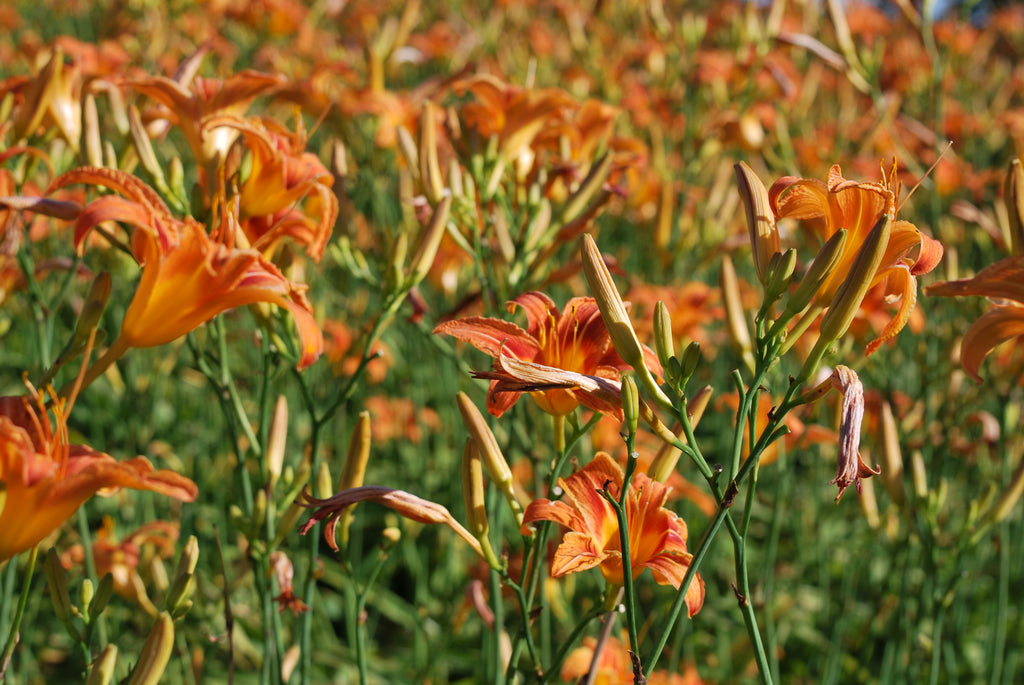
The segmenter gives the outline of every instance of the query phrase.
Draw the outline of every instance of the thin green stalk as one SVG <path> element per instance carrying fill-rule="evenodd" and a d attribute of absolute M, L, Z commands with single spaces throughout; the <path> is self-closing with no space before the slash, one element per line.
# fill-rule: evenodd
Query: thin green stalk
<path fill-rule="evenodd" d="M 746 560 L 745 538 L 741 535 L 733 533 L 735 569 L 739 587 L 735 590 L 740 610 L 752 642 L 755 658 L 762 681 L 765 685 L 770 685 L 772 681 L 770 669 L 759 629 L 757 625 L 756 617 L 750 597 L 749 575 Z"/>
<path fill-rule="evenodd" d="M 87 551 L 83 556 L 86 574 L 93 584 L 93 588 L 98 587 L 99 580 L 92 551 L 92 536 L 89 528 L 84 506 L 80 506 L 77 511 L 76 519 L 83 549 Z M 95 626 L 100 644 L 105 646 L 108 642 L 106 619 L 102 612 L 96 619 Z"/>
<path fill-rule="evenodd" d="M 491 643 L 490 655 L 491 661 L 490 678 L 492 685 L 498 685 L 502 682 L 503 672 L 501 661 L 501 628 L 504 623 L 504 607 L 501 594 L 500 574 L 494 569 L 489 569 L 490 591 L 494 621 L 490 631 Z"/>
<path fill-rule="evenodd" d="M 0 674 L 6 673 L 7 666 L 19 639 L 20 627 L 23 619 L 38 555 L 38 545 L 30 549 L 23 588 L 2 654 L 0 654 Z"/>
<path fill-rule="evenodd" d="M 540 680 L 541 685 L 548 682 L 553 677 L 557 677 L 565 660 L 568 656 L 571 650 L 591 621 L 603 614 L 603 607 L 598 606 L 594 608 L 579 621 L 570 634 L 563 643 L 551 664 L 545 671 L 544 675 Z"/>

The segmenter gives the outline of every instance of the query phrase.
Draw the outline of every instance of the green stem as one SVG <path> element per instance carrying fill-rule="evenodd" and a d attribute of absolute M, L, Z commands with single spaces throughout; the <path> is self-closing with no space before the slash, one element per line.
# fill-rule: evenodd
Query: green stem
<path fill-rule="evenodd" d="M 26 575 L 23 588 L 3 652 L 0 656 L 0 674 L 6 673 L 7 666 L 19 639 L 20 627 L 25 611 L 38 554 L 38 546 L 33 546 L 29 553 Z"/>

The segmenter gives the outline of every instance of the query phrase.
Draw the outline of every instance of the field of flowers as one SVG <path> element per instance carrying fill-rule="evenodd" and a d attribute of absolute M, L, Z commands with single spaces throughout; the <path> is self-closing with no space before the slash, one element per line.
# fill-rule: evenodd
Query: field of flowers
<path fill-rule="evenodd" d="M 0 6 L 0 666 L 5 683 L 661 683 L 1012 683 L 1024 680 L 1024 432 L 1024 353 L 1024 6 L 970 1 L 940 17 L 930 2 L 846 3 L 839 0 L 429 3 L 418 0 L 20 0 Z"/>

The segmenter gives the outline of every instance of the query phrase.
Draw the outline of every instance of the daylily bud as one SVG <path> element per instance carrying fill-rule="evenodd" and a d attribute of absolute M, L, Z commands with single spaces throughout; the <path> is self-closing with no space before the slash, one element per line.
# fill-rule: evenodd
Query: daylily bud
<path fill-rule="evenodd" d="M 1021 460 L 1013 474 L 1010 483 L 1000 494 L 994 505 L 987 512 L 984 519 L 985 524 L 992 525 L 1000 522 L 1008 516 L 1024 492 L 1024 460 Z"/>
<path fill-rule="evenodd" d="M 345 462 L 338 483 L 338 490 L 344 490 L 362 485 L 364 481 L 366 468 L 370 454 L 371 444 L 371 418 L 369 412 L 363 411 L 359 415 L 356 425 L 351 436 Z"/>
<path fill-rule="evenodd" d="M 771 210 L 767 189 L 749 166 L 743 162 L 739 162 L 735 167 L 741 200 L 744 206 L 757 274 L 760 281 L 765 285 L 767 268 L 771 256 L 780 251 L 781 243 L 773 212 Z"/>
<path fill-rule="evenodd" d="M 671 317 L 667 305 L 659 299 L 654 309 L 653 322 L 655 348 L 662 368 L 667 370 L 670 360 L 675 354 Z"/>
<path fill-rule="evenodd" d="M 108 685 L 112 682 L 117 663 L 118 651 L 117 646 L 113 644 L 108 644 L 93 662 L 88 677 L 86 681 L 86 685 Z"/>
<path fill-rule="evenodd" d="M 611 173 L 613 161 L 613 156 L 606 152 L 605 155 L 592 166 L 588 174 L 578 188 L 569 198 L 560 216 L 562 225 L 568 224 L 581 215 L 587 206 L 600 190 Z"/>
<path fill-rule="evenodd" d="M 162 168 L 157 159 L 151 141 L 143 123 L 138 108 L 134 105 L 128 106 L 129 131 L 141 165 L 154 180 L 158 186 L 165 185 L 165 179 Z"/>
<path fill-rule="evenodd" d="M 49 590 L 56 615 L 62 623 L 69 624 L 72 618 L 73 610 L 69 596 L 67 575 L 54 548 L 49 549 L 45 564 L 45 573 Z"/>
<path fill-rule="evenodd" d="M 680 358 L 681 372 L 684 379 L 688 380 L 695 371 L 701 359 L 701 351 L 700 344 L 693 340 L 684 351 Z"/>
<path fill-rule="evenodd" d="M 269 547 L 271 549 L 277 548 L 288 534 L 294 530 L 296 525 L 304 510 L 304 507 L 296 501 L 292 501 L 289 505 L 279 520 L 275 530 L 274 538 Z"/>
<path fill-rule="evenodd" d="M 449 159 L 448 173 L 447 177 L 452 196 L 460 198 L 464 197 L 465 191 L 463 183 L 463 176 L 462 169 L 455 158 Z"/>
<path fill-rule="evenodd" d="M 87 610 L 89 616 L 91 621 L 95 621 L 107 606 L 112 596 L 114 588 L 114 580 L 111 573 L 107 573 L 101 578 L 93 596 L 87 607 L 83 604 L 83 610 Z"/>
<path fill-rule="evenodd" d="M 425 101 L 421 110 L 420 129 L 419 162 L 422 187 L 427 198 L 433 205 L 439 203 L 444 193 L 444 185 L 439 165 L 434 106 L 431 102 Z"/>
<path fill-rule="evenodd" d="M 923 500 L 927 498 L 928 494 L 928 484 L 925 466 L 921 452 L 918 450 L 913 450 L 911 457 L 911 473 L 915 496 L 919 499 Z"/>
<path fill-rule="evenodd" d="M 466 442 L 464 450 L 462 465 L 462 481 L 463 495 L 466 512 L 468 529 L 471 533 L 480 543 L 484 558 L 493 569 L 500 569 L 501 565 L 497 558 L 489 541 L 489 525 L 486 508 L 485 488 L 483 478 L 483 469 L 480 458 L 478 446 L 471 436 Z"/>
<path fill-rule="evenodd" d="M 628 316 L 627 310 L 593 238 L 588 234 L 583 237 L 582 252 L 583 270 L 590 289 L 600 309 L 614 347 L 622 359 L 635 369 L 645 368 L 642 348 Z"/>
<path fill-rule="evenodd" d="M 630 434 L 635 434 L 638 425 L 639 417 L 639 392 L 635 381 L 632 376 L 627 376 L 622 379 L 621 386 L 621 397 L 624 420 L 626 427 Z"/>
<path fill-rule="evenodd" d="M 271 422 L 265 454 L 266 466 L 268 474 L 268 488 L 272 491 L 282 472 L 287 435 L 288 417 L 288 408 L 287 399 L 283 394 L 277 398 Z"/>
<path fill-rule="evenodd" d="M 796 251 L 791 248 L 783 252 L 773 254 L 768 264 L 764 286 L 766 302 L 773 303 L 787 291 L 796 266 Z"/>
<path fill-rule="evenodd" d="M 168 180 L 169 188 L 173 190 L 178 197 L 185 197 L 184 180 L 185 180 L 183 163 L 180 157 L 175 156 L 171 158 L 168 164 Z"/>
<path fill-rule="evenodd" d="M 85 578 L 82 582 L 80 590 L 80 595 L 81 611 L 87 614 L 93 598 L 95 589 L 91 579 Z"/>
<path fill-rule="evenodd" d="M 97 167 L 102 166 L 103 154 L 95 97 L 91 93 L 86 95 L 83 102 L 82 117 L 84 152 L 86 163 Z"/>
<path fill-rule="evenodd" d="M 878 221 L 869 233 L 857 254 L 850 271 L 840 286 L 820 324 L 821 338 L 833 342 L 842 337 L 846 332 L 869 289 L 883 257 L 888 244 L 893 216 L 885 213 Z"/>
<path fill-rule="evenodd" d="M 322 498 L 330 497 L 333 493 L 333 484 L 330 472 L 329 465 L 325 462 L 321 462 L 318 467 L 316 482 L 315 493 L 317 497 Z"/>
<path fill-rule="evenodd" d="M 1004 200 L 1009 221 L 1011 252 L 1018 255 L 1024 254 L 1024 168 L 1019 158 L 1011 161 L 1004 184 Z"/>
<path fill-rule="evenodd" d="M 905 500 L 905 491 L 903 481 L 903 463 L 900 448 L 897 427 L 890 403 L 886 401 L 882 403 L 880 421 L 882 437 L 882 451 L 883 469 L 882 482 L 890 497 L 897 506 L 902 506 Z"/>
<path fill-rule="evenodd" d="M 463 391 L 457 394 L 457 403 L 465 425 L 480 450 L 482 461 L 491 479 L 502 493 L 512 511 L 518 526 L 522 526 L 523 510 L 515 495 L 512 472 L 499 447 L 496 439 L 477 408 Z"/>
<path fill-rule="evenodd" d="M 747 367 L 753 371 L 755 364 L 752 344 L 741 300 L 737 277 L 731 259 L 724 254 L 720 274 L 720 285 L 723 295 L 731 341 Z"/>
<path fill-rule="evenodd" d="M 156 685 L 161 680 L 173 650 L 175 630 L 171 616 L 166 611 L 160 613 L 155 622 L 144 645 L 138 661 L 132 672 L 129 685 Z"/>
<path fill-rule="evenodd" d="M 419 156 L 415 142 L 412 136 L 404 126 L 396 126 L 396 133 L 398 148 L 404 158 L 409 169 L 415 174 L 419 175 Z"/>
<path fill-rule="evenodd" d="M 785 309 L 785 314 L 791 317 L 802 312 L 810 303 L 826 280 L 834 270 L 843 252 L 848 231 L 844 229 L 840 229 L 831 236 L 819 250 L 815 258 L 798 285 L 788 299 Z"/>
<path fill-rule="evenodd" d="M 421 237 L 419 245 L 411 264 L 407 285 L 413 286 L 422 281 L 433 264 L 442 239 L 446 232 L 452 201 L 452 196 L 448 195 L 442 198 L 435 208 L 428 224 Z"/>
<path fill-rule="evenodd" d="M 393 244 L 389 257 L 385 276 L 387 292 L 393 292 L 403 284 L 406 260 L 408 255 L 408 243 L 409 239 L 407 233 L 401 232 L 397 236 Z"/>
<path fill-rule="evenodd" d="M 800 372 L 799 379 L 805 380 L 813 375 L 826 349 L 845 334 L 861 305 L 884 255 L 889 239 L 893 215 L 885 214 L 878 221 L 866 237 L 852 264 L 849 272 L 839 287 L 820 323 L 819 337 Z"/>
<path fill-rule="evenodd" d="M 101 317 L 109 301 L 112 287 L 110 274 L 104 271 L 99 273 L 94 280 L 84 303 L 80 317 L 76 325 L 76 337 L 82 336 L 87 337 L 90 331 L 98 326 Z"/>
<path fill-rule="evenodd" d="M 881 525 L 879 513 L 873 485 L 874 481 L 870 479 L 861 481 L 860 494 L 860 504 L 866 520 L 869 526 L 873 530 L 877 530 Z"/>
<path fill-rule="evenodd" d="M 199 549 L 197 538 L 193 535 L 187 541 L 180 557 L 176 573 L 166 597 L 164 616 L 169 612 L 171 616 L 182 615 L 193 589 L 195 582 L 195 569 L 198 561 Z"/>

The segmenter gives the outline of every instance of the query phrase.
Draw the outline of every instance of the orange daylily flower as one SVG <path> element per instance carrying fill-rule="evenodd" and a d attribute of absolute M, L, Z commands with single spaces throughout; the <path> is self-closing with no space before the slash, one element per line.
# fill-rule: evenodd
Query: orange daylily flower
<path fill-rule="evenodd" d="M 557 416 L 569 414 L 581 403 L 599 412 L 621 415 L 617 380 L 621 371 L 629 368 L 614 349 L 596 301 L 591 297 L 571 298 L 560 313 L 546 293 L 529 292 L 507 303 L 510 313 L 522 306 L 529 321 L 526 331 L 512 323 L 495 318 L 471 317 L 445 322 L 435 327 L 434 332 L 447 334 L 472 345 L 495 358 L 495 371 L 475 374 L 493 380 L 487 400 L 488 412 L 499 417 L 516 403 L 521 392 L 528 392 L 545 412 Z M 645 348 L 649 368 L 660 374 L 660 366 L 654 353 Z"/>
<path fill-rule="evenodd" d="M 284 85 L 284 76 L 245 70 L 232 75 L 225 79 L 214 79 L 195 76 L 183 82 L 160 76 L 131 80 L 126 83 L 135 90 L 154 99 L 169 110 L 158 114 L 157 118 L 165 119 L 180 127 L 193 153 L 203 166 L 221 160 L 239 133 L 220 124 L 211 125 L 210 120 L 223 115 L 241 116 L 255 98 L 273 88 Z M 195 73 L 191 70 L 186 70 L 189 76 Z"/>
<path fill-rule="evenodd" d="M 986 356 L 1002 343 L 1016 337 L 1024 336 L 1024 254 L 1005 258 L 985 268 L 972 278 L 940 283 L 927 288 L 926 293 L 930 295 L 949 296 L 987 296 L 995 305 L 970 326 L 961 343 L 961 362 L 965 370 L 976 382 L 980 383 L 979 367 Z"/>
<path fill-rule="evenodd" d="M 613 507 L 600 493 L 605 489 L 614 497 L 619 497 L 625 476 L 618 464 L 605 453 L 598 453 L 592 462 L 566 479 L 559 478 L 558 484 L 565 493 L 561 501 L 537 499 L 528 506 L 524 515 L 524 533 L 528 524 L 541 520 L 553 521 L 569 529 L 555 553 L 551 568 L 552 577 L 557 577 L 598 567 L 609 584 L 620 585 L 624 582 L 618 522 Z M 679 588 L 693 556 L 686 549 L 687 525 L 676 514 L 664 508 L 670 488 L 651 479 L 643 473 L 635 473 L 626 497 L 626 512 L 629 525 L 630 559 L 634 577 L 647 568 L 651 569 L 657 583 Z M 688 589 L 686 599 L 689 617 L 695 615 L 701 608 L 704 598 L 704 583 L 698 573 Z"/>
<path fill-rule="evenodd" d="M 845 179 L 838 164 L 832 166 L 826 183 L 817 180 L 787 176 L 776 181 L 768 191 L 770 204 L 776 219 L 790 218 L 800 220 L 824 241 L 841 229 L 848 231 L 844 249 L 837 265 L 818 290 L 816 301 L 820 306 L 828 306 L 848 273 L 865 239 L 881 217 L 887 213 L 895 215 L 899 191 L 895 162 L 887 177 L 883 174 L 882 182 L 858 182 Z M 894 221 L 882 261 L 871 280 L 871 288 L 882 284 L 887 300 L 900 303 L 898 310 L 876 339 L 868 343 L 866 353 L 871 354 L 884 342 L 894 337 L 907 323 L 917 301 L 916 276 L 930 272 L 937 264 L 944 252 L 941 243 L 925 235 L 910 222 Z"/>
<path fill-rule="evenodd" d="M 484 140 L 497 135 L 499 152 L 504 162 L 516 162 L 519 168 L 525 172 L 531 168 L 536 153 L 531 149 L 535 139 L 545 126 L 556 120 L 561 110 L 574 102 L 567 92 L 557 89 L 534 89 L 518 87 L 503 82 L 495 76 L 480 73 L 454 83 L 455 93 L 472 92 L 478 101 L 465 104 L 459 111 L 462 128 L 476 130 Z"/>
<path fill-rule="evenodd" d="M 315 154 L 306 151 L 307 134 L 300 118 L 294 133 L 270 118 L 212 117 L 207 122 L 210 127 L 222 126 L 240 131 L 248 143 L 252 154 L 252 167 L 240 188 L 240 221 L 242 229 L 253 248 L 268 256 L 282 237 L 287 236 L 304 247 L 311 258 L 318 262 L 331 236 L 339 209 L 338 200 L 332 190 L 334 178 Z"/>
<path fill-rule="evenodd" d="M 323 340 L 305 293 L 305 286 L 291 282 L 256 250 L 233 248 L 232 243 L 237 231 L 237 220 L 231 211 L 230 203 L 221 203 L 222 225 L 218 235 L 208 235 L 204 226 L 190 217 L 182 221 L 174 217 L 155 192 L 135 177 L 113 169 L 84 167 L 64 173 L 51 184 L 50 190 L 77 183 L 91 183 L 106 186 L 126 197 L 111 195 L 94 200 L 82 210 L 75 227 L 75 246 L 81 251 L 84 238 L 97 225 L 105 221 L 117 221 L 133 225 L 139 230 L 132 231 L 132 252 L 143 269 L 138 288 L 125 316 L 120 334 L 106 354 L 118 356 L 127 348 L 156 346 L 175 340 L 228 309 L 263 302 L 286 308 L 295 320 L 301 342 L 301 357 L 297 366 L 302 369 L 313 363 L 322 351 Z"/>
<path fill-rule="evenodd" d="M 112 574 L 114 591 L 123 597 L 135 601 L 151 616 L 157 616 L 158 610 L 149 598 L 145 583 L 139 571 L 140 566 L 146 568 L 151 561 L 170 558 L 174 552 L 175 544 L 179 537 L 179 524 L 171 521 L 153 521 L 143 525 L 120 540 L 116 540 L 113 519 L 104 516 L 102 527 L 98 530 L 92 545 L 92 554 L 98 578 L 108 573 Z M 84 562 L 86 551 L 80 543 L 73 546 L 61 555 L 61 563 L 66 569 Z"/>
<path fill-rule="evenodd" d="M 610 636 L 604 644 L 595 666 L 596 672 L 592 685 L 630 685 L 634 684 L 633 663 L 630 657 L 628 640 L 624 635 L 620 637 Z M 599 643 L 595 637 L 585 637 L 582 646 L 575 649 L 568 655 L 560 673 L 561 680 L 567 683 L 579 683 L 589 672 Z M 646 681 L 647 685 L 701 685 L 702 681 L 693 663 L 687 663 L 683 673 L 675 673 L 661 669 L 654 671 Z"/>
<path fill-rule="evenodd" d="M 51 409 L 47 412 L 44 394 L 32 390 L 34 397 L 0 397 L 0 481 L 3 487 L 0 497 L 0 563 L 35 546 L 75 512 L 80 505 L 96 494 L 110 494 L 120 488 L 149 490 L 189 502 L 194 500 L 198 491 L 194 482 L 170 470 L 154 470 L 150 462 L 141 456 L 122 462 L 84 445 L 71 445 L 68 441 L 67 417 L 74 401 L 51 396 Z"/>

